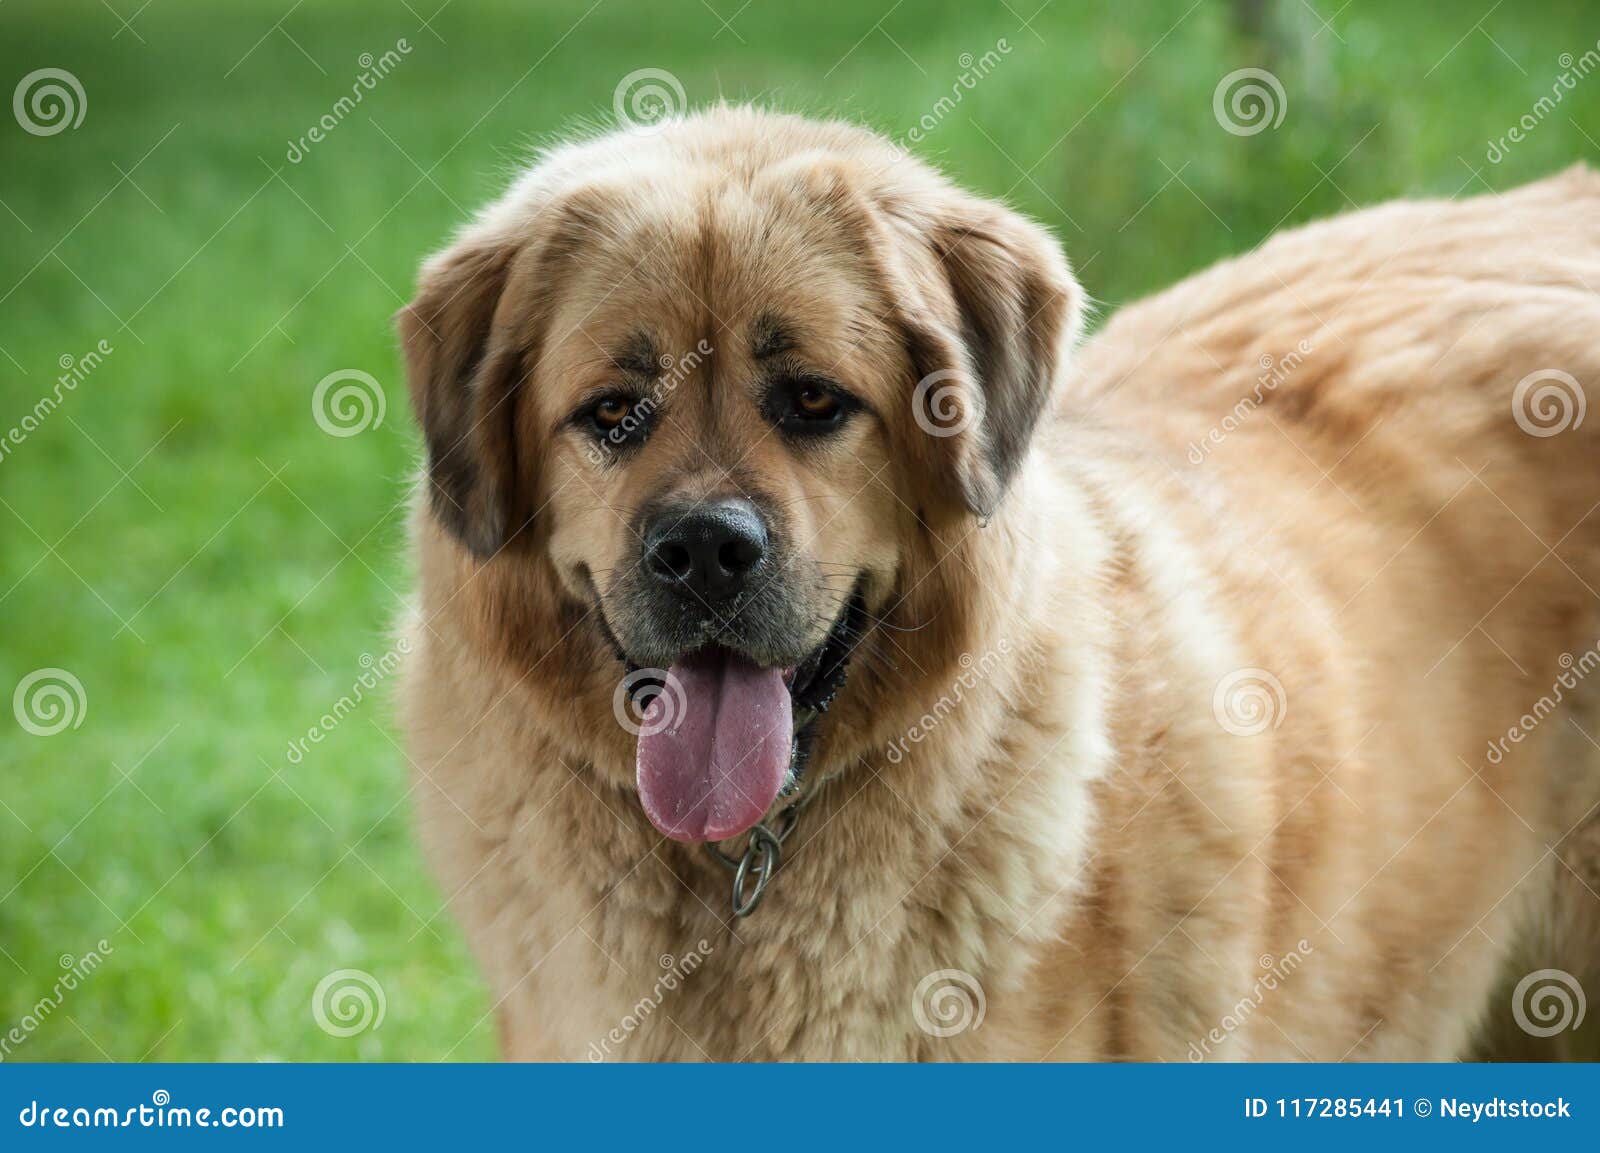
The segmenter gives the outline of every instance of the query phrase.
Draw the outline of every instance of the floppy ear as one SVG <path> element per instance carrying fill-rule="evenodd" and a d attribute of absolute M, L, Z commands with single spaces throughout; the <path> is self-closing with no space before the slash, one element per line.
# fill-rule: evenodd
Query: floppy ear
<path fill-rule="evenodd" d="M 946 474 L 953 478 L 960 500 L 979 517 L 992 515 L 1027 452 L 1037 421 L 1051 399 L 1061 369 L 1080 328 L 1081 292 L 1056 242 L 1043 228 L 997 204 L 952 192 L 946 200 L 911 226 L 933 262 L 919 261 L 922 270 L 903 318 L 907 348 L 919 380 L 913 396 L 917 429 L 942 443 Z"/>
<path fill-rule="evenodd" d="M 429 499 L 436 519 L 481 559 L 492 555 L 506 543 L 517 514 L 517 461 L 513 419 L 521 359 L 515 342 L 496 338 L 494 317 L 519 247 L 511 241 L 464 240 L 424 264 L 417 297 L 397 315 L 407 366 L 409 391 L 426 440 Z"/>

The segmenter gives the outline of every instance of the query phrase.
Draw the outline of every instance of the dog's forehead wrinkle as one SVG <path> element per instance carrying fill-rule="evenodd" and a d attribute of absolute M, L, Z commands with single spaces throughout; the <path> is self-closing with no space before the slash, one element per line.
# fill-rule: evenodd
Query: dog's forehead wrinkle
<path fill-rule="evenodd" d="M 642 329 L 633 329 L 609 354 L 611 365 L 619 370 L 645 376 L 654 376 L 659 368 L 657 344 L 650 333 Z"/>
<path fill-rule="evenodd" d="M 756 363 L 806 346 L 809 356 L 826 366 L 847 350 L 874 345 L 875 318 L 887 312 L 859 267 L 859 252 L 853 247 L 819 243 L 815 222 L 796 221 L 779 204 L 696 195 L 664 198 L 644 188 L 624 197 L 629 222 L 589 236 L 579 275 L 586 291 L 571 296 L 566 328 L 580 326 L 611 350 L 601 332 L 614 333 L 645 318 L 655 337 L 654 353 L 696 358 L 695 378 L 708 373 L 716 388 L 749 388 Z M 690 381 L 675 381 L 675 392 Z"/>

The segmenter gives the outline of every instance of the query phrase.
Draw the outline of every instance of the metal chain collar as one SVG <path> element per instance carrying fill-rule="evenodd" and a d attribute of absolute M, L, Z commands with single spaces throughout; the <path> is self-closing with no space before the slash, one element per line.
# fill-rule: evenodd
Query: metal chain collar
<path fill-rule="evenodd" d="M 773 876 L 781 864 L 783 844 L 795 830 L 807 797 L 782 809 L 771 828 L 764 824 L 757 824 L 749 832 L 745 850 L 737 858 L 721 850 L 716 843 L 707 843 L 706 848 L 716 860 L 734 872 L 732 887 L 732 913 L 737 918 L 745 918 L 758 906 Z"/>

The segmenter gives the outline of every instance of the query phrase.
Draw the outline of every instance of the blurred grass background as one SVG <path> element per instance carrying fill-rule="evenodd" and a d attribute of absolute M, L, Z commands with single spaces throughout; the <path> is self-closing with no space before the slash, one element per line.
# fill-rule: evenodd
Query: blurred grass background
<path fill-rule="evenodd" d="M 0 76 L 6 92 L 39 67 L 70 70 L 88 98 L 82 125 L 43 137 L 0 119 L 0 436 L 53 391 L 63 358 L 112 348 L 39 428 L 0 457 L 0 691 L 40 668 L 67 669 L 85 688 L 81 724 L 51 737 L 0 724 L 0 1037 L 51 992 L 66 958 L 109 944 L 104 964 L 5 1055 L 7 1059 L 461 1059 L 493 1056 L 487 996 L 412 840 L 405 765 L 383 700 L 368 699 L 296 764 L 287 751 L 389 646 L 386 629 L 407 586 L 400 497 L 416 448 L 388 317 L 408 296 L 414 269 L 535 145 L 611 115 L 613 90 L 635 68 L 669 69 L 694 105 L 725 97 L 861 119 L 899 139 L 953 89 L 968 57 L 1009 48 L 917 147 L 967 185 L 1010 201 L 1053 227 L 1104 312 L 1300 221 L 1403 194 L 1467 194 L 1506 187 L 1600 154 L 1600 77 L 1588 76 L 1497 164 L 1485 154 L 1600 36 L 1600 9 L 1571 0 L 1519 5 L 1310 1 L 1168 4 L 838 0 L 665 3 L 625 0 L 338 2 L 10 0 L 0 7 Z M 314 1026 L 310 998 L 321 977 L 343 967 L 370 972 L 386 994 L 382 1026 L 345 1039 Z M 369 371 L 387 393 L 383 423 L 351 438 L 329 437 L 311 417 L 311 391 L 331 371 Z M 1218 81 L 1244 66 L 1270 69 L 1288 101 L 1280 125 L 1244 137 L 1223 131 L 1212 109 Z M 378 57 L 404 39 L 411 49 L 340 124 L 294 164 L 285 154 Z"/>

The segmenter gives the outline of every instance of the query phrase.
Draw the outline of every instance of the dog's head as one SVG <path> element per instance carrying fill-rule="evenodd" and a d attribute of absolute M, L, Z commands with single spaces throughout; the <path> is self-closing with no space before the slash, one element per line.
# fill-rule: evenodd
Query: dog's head
<path fill-rule="evenodd" d="M 1077 324 L 1077 288 L 1058 249 L 1042 230 L 999 205 L 964 194 L 878 137 L 853 127 L 724 108 L 670 125 L 648 137 L 621 134 L 554 150 L 424 271 L 419 296 L 400 316 L 413 399 L 426 437 L 432 515 L 472 554 L 488 565 L 545 565 L 625 664 L 665 685 L 647 711 L 637 753 L 637 781 L 650 819 L 678 840 L 721 839 L 751 827 L 770 808 L 791 767 L 796 731 L 836 686 L 846 655 L 905 581 L 907 553 L 934 526 L 992 514 L 1022 462 Z"/>

